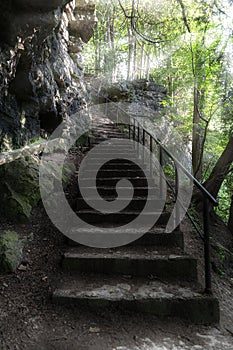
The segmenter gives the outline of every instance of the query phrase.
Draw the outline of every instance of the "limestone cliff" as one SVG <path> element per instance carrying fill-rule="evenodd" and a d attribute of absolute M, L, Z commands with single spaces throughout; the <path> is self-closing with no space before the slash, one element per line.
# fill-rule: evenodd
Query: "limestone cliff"
<path fill-rule="evenodd" d="M 93 33 L 93 29 L 96 24 L 95 13 L 95 1 L 81 0 L 1 0 L 0 5 L 0 151 L 18 148 L 52 131 L 66 115 L 78 110 L 86 101 L 87 96 L 83 82 L 81 55 L 83 43 L 88 41 Z"/>

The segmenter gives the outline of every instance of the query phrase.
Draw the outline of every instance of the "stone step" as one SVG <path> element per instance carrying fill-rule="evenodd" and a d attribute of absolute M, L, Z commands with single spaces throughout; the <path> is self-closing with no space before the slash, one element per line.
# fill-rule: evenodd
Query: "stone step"
<path fill-rule="evenodd" d="M 117 127 L 116 123 L 112 122 L 113 123 L 104 123 L 92 122 L 92 127 L 93 129 L 104 128 L 104 129 L 107 128 L 107 129 L 110 128 L 110 129 L 115 128 L 118 130 L 120 130 L 118 126 Z"/>
<path fill-rule="evenodd" d="M 101 137 L 114 138 L 123 138 L 125 135 L 122 133 L 118 131 L 111 130 L 107 130 L 103 129 L 101 131 Z M 100 135 L 100 131 L 98 130 L 92 130 L 91 135 L 93 138 L 97 137 L 97 139 Z"/>
<path fill-rule="evenodd" d="M 87 156 L 91 159 L 95 159 L 98 158 L 103 159 L 103 157 L 109 157 L 110 154 L 114 155 L 115 153 L 102 152 L 102 151 L 100 152 L 95 152 L 95 154 L 90 154 Z M 117 157 L 113 158 L 116 159 L 125 159 L 126 156 L 127 158 L 128 152 L 125 152 L 125 150 L 119 150 L 118 154 L 117 152 Z M 136 153 L 134 153 L 134 154 L 130 156 L 130 160 L 128 161 L 134 161 L 138 162 L 139 160 Z"/>
<path fill-rule="evenodd" d="M 122 142 L 115 142 L 119 140 L 115 139 L 114 138 L 114 142 L 111 140 L 107 139 L 103 142 L 105 142 L 105 145 L 107 145 L 112 148 L 117 147 L 119 149 L 121 149 L 125 150 L 125 145 L 122 145 Z M 91 145 L 94 147 L 94 146 L 99 145 L 102 141 L 100 142 L 96 141 L 92 141 Z M 135 149 L 133 145 L 131 147 L 129 144 L 128 148 L 132 150 L 134 150 Z"/>
<path fill-rule="evenodd" d="M 101 139 L 103 138 L 106 142 L 107 143 L 112 143 L 111 137 L 108 137 L 99 133 L 98 134 L 96 137 L 91 137 L 91 138 L 93 142 L 97 142 Z M 121 134 L 121 137 L 116 137 L 118 138 L 113 137 L 114 141 L 114 145 L 115 144 L 119 143 L 119 145 L 122 145 L 122 139 L 128 139 L 128 136 L 125 134 Z"/>
<path fill-rule="evenodd" d="M 108 135 L 104 136 L 106 135 L 93 136 L 89 136 L 91 143 L 92 145 L 92 142 L 98 142 L 98 143 L 106 141 L 110 141 L 112 139 L 117 140 L 122 143 L 121 140 L 123 139 L 127 139 L 129 138 L 125 135 L 121 135 L 123 134 L 118 135 L 114 134 L 116 135 Z"/>
<path fill-rule="evenodd" d="M 110 170 L 115 168 L 119 169 L 127 169 L 131 167 L 133 167 L 133 169 L 139 169 L 139 168 L 143 170 L 144 169 L 148 171 L 149 171 L 149 168 L 148 164 L 143 163 L 140 159 L 140 162 L 137 158 L 133 158 L 133 160 L 132 161 L 124 159 L 125 158 L 115 158 L 110 160 L 106 162 L 103 159 L 103 157 L 95 157 L 97 158 L 92 157 L 91 160 L 91 164 L 96 165 L 94 166 L 100 165 L 98 166 L 103 166 L 105 170 L 106 169 L 109 168 Z"/>
<path fill-rule="evenodd" d="M 165 247 L 169 248 L 176 247 L 180 248 L 182 251 L 184 248 L 184 239 L 183 234 L 179 229 L 171 233 L 166 233 L 164 228 L 160 227 L 155 227 L 138 239 L 129 244 L 135 246 Z M 93 234 L 93 238 L 101 231 L 98 227 L 90 229 L 86 228 L 80 228 L 76 230 L 76 235 L 79 237 L 88 234 L 91 241 L 91 237 Z M 80 245 L 75 241 L 68 238 L 68 244 L 71 246 L 75 246 Z M 112 232 L 112 227 L 109 225 L 105 225 L 105 230 L 107 227 L 110 235 Z M 131 235 L 136 233 L 129 229 L 126 233 Z M 122 230 L 120 227 L 119 231 L 121 234 Z M 73 238 L 75 238 L 75 234 L 74 236 Z"/>
<path fill-rule="evenodd" d="M 187 322 L 197 324 L 211 324 L 219 322 L 219 305 L 218 300 L 214 297 L 203 293 L 201 288 L 196 285 L 168 284 L 158 280 L 117 278 L 119 279 L 100 276 L 71 275 L 65 277 L 57 288 L 53 293 L 53 302 L 56 303 L 80 307 L 85 307 L 96 312 L 103 311 L 111 312 L 115 309 L 119 310 L 130 310 L 136 312 L 154 315 L 160 318 L 179 318 Z"/>
<path fill-rule="evenodd" d="M 148 199 L 145 197 L 133 198 L 127 206 L 127 210 L 136 210 L 140 211 L 144 208 L 147 201 L 152 202 L 153 200 L 153 205 L 154 210 L 158 210 L 162 207 L 161 203 L 161 199 L 156 198 L 150 199 Z M 104 197 L 106 198 L 98 199 L 93 198 L 89 198 L 87 199 L 91 201 L 92 207 L 101 207 L 101 203 L 104 199 L 107 202 L 112 202 L 116 200 L 116 197 Z M 89 208 L 90 208 L 89 204 L 86 201 L 87 198 L 83 199 L 81 197 L 77 199 L 77 203 L 76 208 L 78 210 Z M 122 199 L 118 200 L 122 205 L 128 201 L 130 200 L 127 198 L 120 198 Z"/>
<path fill-rule="evenodd" d="M 91 126 L 91 130 L 95 131 L 93 132 L 104 131 L 110 131 L 121 133 L 121 131 L 118 127 L 113 124 L 114 125 L 104 125 L 92 124 Z"/>
<path fill-rule="evenodd" d="M 140 164 L 140 169 L 139 166 L 137 164 L 129 162 L 122 162 L 124 161 L 120 159 L 116 160 L 110 161 L 104 164 L 103 167 L 104 170 L 111 170 L 109 171 L 116 170 L 120 170 L 125 171 L 123 170 L 135 171 L 140 170 L 138 171 L 143 171 L 143 169 L 147 167 L 144 166 L 146 165 Z M 94 164 L 99 163 L 97 162 L 93 162 Z M 100 163 L 100 160 L 99 162 Z"/>
<path fill-rule="evenodd" d="M 151 275 L 166 280 L 174 280 L 176 279 L 190 281 L 197 281 L 197 260 L 183 254 L 183 252 L 177 248 L 172 250 L 172 255 L 170 250 L 161 247 L 157 250 L 153 247 L 131 246 L 133 247 L 122 247 L 110 249 L 98 249 L 81 246 L 79 247 L 71 247 L 64 255 L 62 265 L 64 270 L 71 271 L 77 271 L 81 273 L 94 273 L 107 274 L 126 275 L 146 277 Z"/>
<path fill-rule="evenodd" d="M 98 148 L 100 149 L 95 149 L 95 153 L 92 155 L 93 154 L 89 154 L 89 157 L 95 157 L 95 155 L 109 155 L 107 156 L 113 155 L 117 155 L 118 157 L 118 153 L 125 156 L 137 158 L 138 157 L 137 152 L 134 148 L 129 149 L 121 148 L 117 146 L 109 146 L 108 144 L 108 147 L 103 148 L 105 149 Z"/>
<path fill-rule="evenodd" d="M 103 197 L 111 196 L 116 197 L 117 195 L 116 189 L 116 185 L 108 186 L 102 186 L 98 185 L 98 190 L 99 194 Z M 137 197 L 145 197 L 148 195 L 148 187 L 144 186 L 145 187 L 134 187 L 134 196 Z M 155 193 L 155 195 L 159 195 L 159 191 L 158 187 L 154 186 L 153 188 L 149 188 L 150 189 L 152 190 L 153 189 Z M 84 187 L 90 191 L 96 189 L 96 187 L 91 187 L 87 185 L 87 186 Z M 125 187 L 118 187 L 119 191 L 123 191 L 128 189 Z"/>
<path fill-rule="evenodd" d="M 155 212 L 151 213 L 141 213 L 140 209 L 139 211 L 133 210 L 135 211 L 130 211 L 126 210 L 121 212 L 105 214 L 91 209 L 82 209 L 75 213 L 84 221 L 90 224 L 95 224 L 99 226 L 100 228 L 102 223 L 111 223 L 114 225 L 118 226 L 122 226 L 123 224 L 127 224 L 131 222 L 136 219 L 139 215 L 140 213 L 140 221 L 141 225 L 145 224 L 146 225 L 148 221 L 149 217 L 151 220 L 155 216 Z M 165 225 L 167 223 L 170 216 L 170 213 L 162 213 L 157 221 L 157 224 L 161 225 Z"/>
<path fill-rule="evenodd" d="M 108 187 L 111 186 L 116 186 L 117 183 L 122 180 L 122 177 L 113 177 L 111 178 L 97 178 L 96 181 L 96 186 L 104 186 Z M 146 187 L 150 179 L 148 179 L 148 182 L 146 177 L 138 177 L 136 178 L 130 178 L 126 179 L 128 180 L 132 183 L 133 187 Z M 93 178 L 86 178 L 82 180 L 83 187 L 88 187 L 92 185 L 93 183 Z M 153 181 L 151 178 L 151 182 Z"/>
<path fill-rule="evenodd" d="M 102 134 L 106 134 L 110 133 L 111 134 L 115 134 L 124 135 L 118 128 L 114 127 L 97 127 L 93 126 L 92 125 L 90 134 L 93 135 L 97 135 L 97 137 L 100 133 Z"/>
<path fill-rule="evenodd" d="M 134 168 L 133 170 L 127 169 L 107 169 L 103 168 L 106 166 L 103 166 L 98 172 L 98 178 L 134 178 L 145 177 L 143 170 L 139 169 L 135 170 Z M 91 170 L 86 170 L 85 172 L 85 176 L 88 178 L 93 178 L 95 173 Z"/>

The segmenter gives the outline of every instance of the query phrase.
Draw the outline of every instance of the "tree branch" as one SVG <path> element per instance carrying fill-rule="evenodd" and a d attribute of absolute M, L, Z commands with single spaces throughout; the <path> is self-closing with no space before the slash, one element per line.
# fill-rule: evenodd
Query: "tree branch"
<path fill-rule="evenodd" d="M 177 0 L 181 7 L 182 11 L 183 20 L 186 27 L 189 33 L 191 33 L 190 25 L 189 25 L 187 17 L 185 8 L 184 4 L 182 0 Z"/>
<path fill-rule="evenodd" d="M 121 0 L 117 0 L 119 1 L 119 4 L 123 12 L 125 17 L 131 21 L 131 27 L 134 32 L 144 41 L 150 44 L 156 45 L 166 41 L 160 38 L 152 39 L 147 37 L 141 33 L 138 29 L 137 22 L 138 24 L 138 17 L 136 16 L 135 5 L 135 1 L 133 0 L 132 5 L 131 11 L 131 15 L 127 15 L 126 11 L 121 2 Z"/>

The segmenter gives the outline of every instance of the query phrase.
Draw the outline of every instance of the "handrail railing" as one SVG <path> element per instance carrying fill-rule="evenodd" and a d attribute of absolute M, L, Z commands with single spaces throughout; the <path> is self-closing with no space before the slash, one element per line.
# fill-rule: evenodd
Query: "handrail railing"
<path fill-rule="evenodd" d="M 107 104 L 107 101 L 117 105 L 117 116 L 120 110 L 130 118 L 129 127 L 129 131 L 128 135 L 130 139 L 131 137 L 138 142 L 140 142 L 140 133 L 142 136 L 142 143 L 144 147 L 145 145 L 146 134 L 149 136 L 149 143 L 150 151 L 153 151 L 153 140 L 159 147 L 159 161 L 162 167 L 164 161 L 163 152 L 173 161 L 175 168 L 176 177 L 175 186 L 176 200 L 178 200 L 179 177 L 178 173 L 178 169 L 182 170 L 182 171 L 193 183 L 203 194 L 203 229 L 204 233 L 203 237 L 204 245 L 205 275 L 205 293 L 212 294 L 211 269 L 210 240 L 210 232 L 209 228 L 210 224 L 210 219 L 209 215 L 210 203 L 214 206 L 218 206 L 218 202 L 198 180 L 180 163 L 178 159 L 169 152 L 164 145 L 146 130 L 137 119 L 127 112 L 120 107 L 119 104 L 113 101 L 109 98 L 105 96 L 101 96 L 101 97 L 105 99 L 105 104 Z M 105 105 L 105 112 L 107 115 L 107 108 Z M 117 118 L 117 124 L 119 124 L 118 117 Z M 133 124 L 130 123 L 133 118 Z M 100 97 L 99 93 L 98 97 Z"/>

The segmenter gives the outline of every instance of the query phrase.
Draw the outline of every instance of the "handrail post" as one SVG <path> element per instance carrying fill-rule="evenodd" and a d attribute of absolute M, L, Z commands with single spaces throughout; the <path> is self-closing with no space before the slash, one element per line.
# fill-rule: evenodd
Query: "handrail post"
<path fill-rule="evenodd" d="M 87 142 L 87 146 L 90 150 L 91 147 L 91 144 L 90 137 L 88 134 Z"/>
<path fill-rule="evenodd" d="M 205 264 L 205 292 L 208 294 L 212 294 L 211 270 L 211 262 L 210 245 L 210 241 L 209 222 L 210 221 L 209 214 L 209 200 L 204 194 L 203 207 L 203 216 L 204 236 L 204 244 Z"/>
<path fill-rule="evenodd" d="M 129 140 L 131 140 L 131 117 L 130 115 L 129 119 L 128 132 Z"/>
<path fill-rule="evenodd" d="M 178 163 L 177 165 L 174 161 L 175 167 L 175 189 L 176 205 L 175 203 L 176 207 L 175 221 L 175 225 L 176 223 L 178 229 L 180 228 L 180 225 L 177 225 L 178 221 L 179 223 L 180 213 L 179 200 L 178 196 L 179 192 L 179 176 Z"/>
<path fill-rule="evenodd" d="M 108 109 L 107 102 L 108 101 L 106 97 L 105 100 L 105 116 L 107 116 Z"/>
<path fill-rule="evenodd" d="M 153 177 L 153 172 L 152 159 L 153 145 L 153 139 L 151 135 L 150 136 L 150 176 Z"/>
<path fill-rule="evenodd" d="M 160 197 L 162 197 L 163 193 L 163 176 L 162 172 L 163 164 L 163 150 L 160 144 L 159 146 L 158 144 L 159 148 L 159 162 L 161 167 L 160 172 Z"/>
<path fill-rule="evenodd" d="M 139 156 L 140 144 L 140 130 L 139 121 L 138 123 L 138 127 L 137 130 L 138 128 L 137 142 L 138 142 L 137 149 L 138 156 Z"/>
<path fill-rule="evenodd" d="M 143 128 L 142 142 L 143 146 L 142 159 L 143 165 L 145 162 L 145 129 Z"/>
<path fill-rule="evenodd" d="M 117 105 L 117 120 L 116 124 L 118 127 L 119 123 L 119 105 Z"/>
<path fill-rule="evenodd" d="M 135 141 L 136 137 L 136 129 L 135 120 L 134 118 L 133 129 L 133 141 Z"/>

